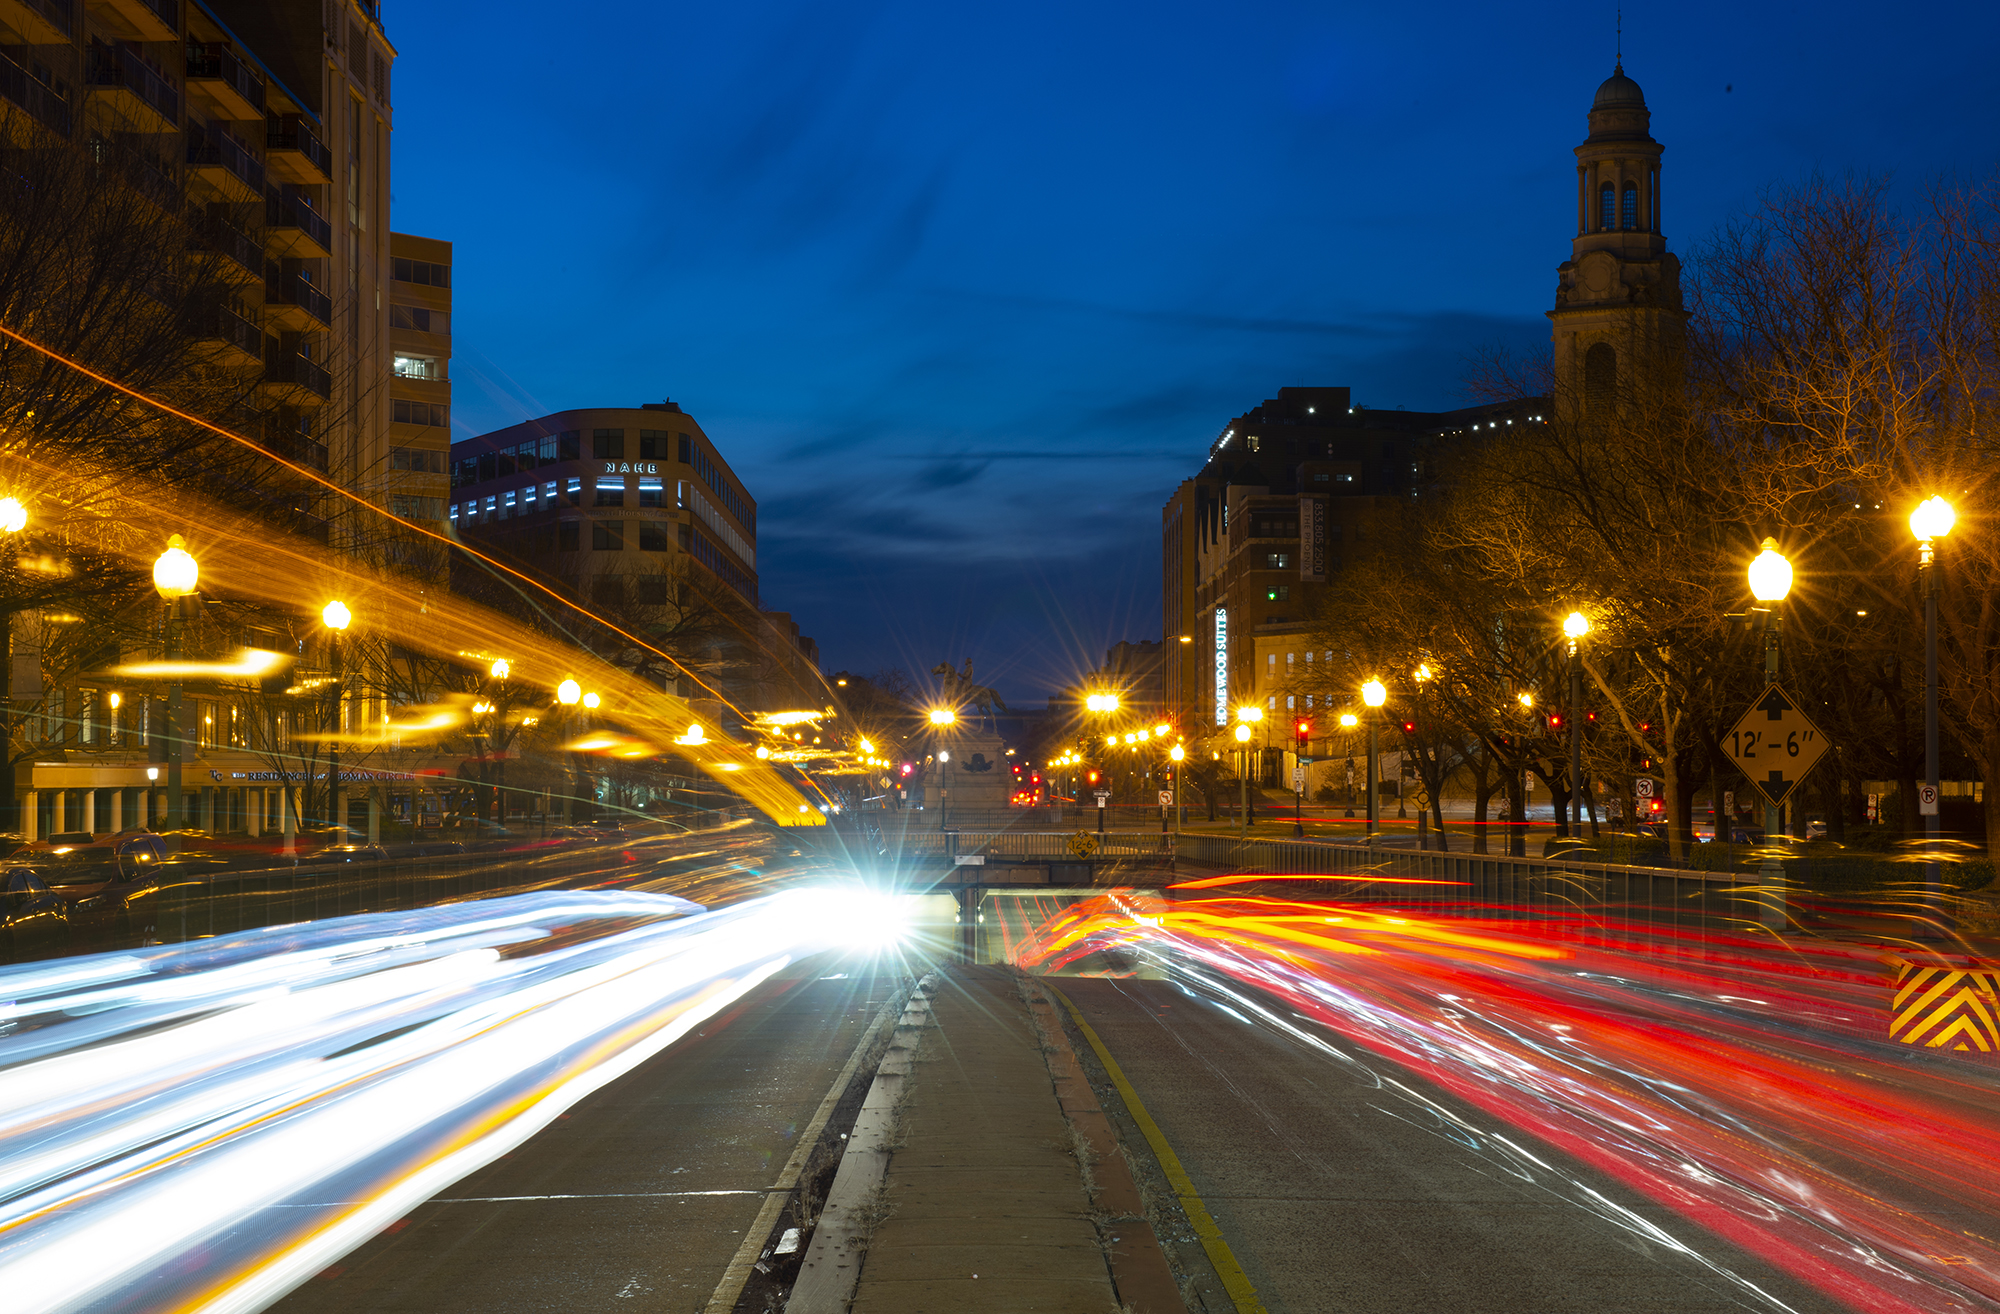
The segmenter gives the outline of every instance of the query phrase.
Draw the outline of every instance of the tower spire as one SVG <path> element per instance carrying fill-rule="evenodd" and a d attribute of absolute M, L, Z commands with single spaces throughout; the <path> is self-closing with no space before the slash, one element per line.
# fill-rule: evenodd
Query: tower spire
<path fill-rule="evenodd" d="M 1622 72 L 1622 6 L 1615 10 L 1615 72 Z"/>

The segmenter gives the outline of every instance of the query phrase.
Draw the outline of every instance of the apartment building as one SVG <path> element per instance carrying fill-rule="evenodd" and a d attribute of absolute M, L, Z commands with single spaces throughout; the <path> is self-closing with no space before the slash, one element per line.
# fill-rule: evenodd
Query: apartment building
<path fill-rule="evenodd" d="M 452 244 L 448 241 L 392 232 L 389 311 L 390 382 L 387 461 L 377 474 L 389 511 L 398 518 L 441 529 L 446 522 L 450 475 Z"/>
<path fill-rule="evenodd" d="M 531 572 L 600 613 L 648 617 L 648 609 L 672 610 L 684 604 L 683 585 L 709 580 L 730 619 L 710 655 L 729 702 L 746 711 L 822 706 L 826 696 L 817 674 L 817 647 L 785 613 L 761 611 L 757 567 L 757 503 L 699 423 L 670 400 L 636 407 L 568 410 L 453 444 L 449 520 L 460 538 Z M 663 688 L 701 704 L 704 691 L 691 681 L 662 670 Z"/>

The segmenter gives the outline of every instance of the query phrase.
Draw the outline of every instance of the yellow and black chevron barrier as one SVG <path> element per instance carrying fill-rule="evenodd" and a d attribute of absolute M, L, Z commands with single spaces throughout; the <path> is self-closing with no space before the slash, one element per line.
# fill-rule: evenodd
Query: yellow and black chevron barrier
<path fill-rule="evenodd" d="M 1986 1053 L 2000 1050 L 2000 996 L 2000 969 L 1943 966 L 1892 959 L 1896 986 L 1889 1036 L 1905 1044 Z"/>

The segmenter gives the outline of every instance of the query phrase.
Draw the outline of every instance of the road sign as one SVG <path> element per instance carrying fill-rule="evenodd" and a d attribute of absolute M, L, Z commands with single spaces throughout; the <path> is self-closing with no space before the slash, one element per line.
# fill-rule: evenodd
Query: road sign
<path fill-rule="evenodd" d="M 1651 798 L 1654 792 L 1654 781 L 1649 778 L 1641 778 L 1635 781 L 1635 793 L 1637 797 L 1642 799 Z"/>
<path fill-rule="evenodd" d="M 1896 971 L 1896 994 L 1892 1004 L 1890 1037 L 1907 1045 L 1989 1053 L 2000 1043 L 2000 1031 L 1996 1030 L 1996 996 L 2000 994 L 2000 982 L 1993 971 L 1913 963 L 1899 958 L 1890 960 Z"/>
<path fill-rule="evenodd" d="M 1107 807 L 1111 797 L 1110 791 L 1106 790 L 1094 791 L 1094 797 L 1096 801 L 1096 806 L 1101 809 Z"/>
<path fill-rule="evenodd" d="M 1172 806 L 1173 798 L 1173 792 L 1170 790 L 1163 790 L 1158 791 L 1158 799 L 1159 805 L 1163 808 L 1168 808 Z"/>
<path fill-rule="evenodd" d="M 970 865 L 975 866 L 985 866 L 985 855 L 955 855 L 954 860 L 955 865 L 964 866 Z"/>
<path fill-rule="evenodd" d="M 1827 739 L 1780 686 L 1772 684 L 1723 739 L 1723 750 L 1758 790 L 1774 804 L 1782 804 L 1828 749 Z"/>
<path fill-rule="evenodd" d="M 1293 786 L 1295 791 L 1301 791 L 1305 787 L 1307 776 L 1306 768 L 1300 766 L 1295 766 L 1292 773 Z"/>
<path fill-rule="evenodd" d="M 1919 816 L 1932 816 L 1939 815 L 1939 787 L 1922 783 L 1918 788 Z"/>

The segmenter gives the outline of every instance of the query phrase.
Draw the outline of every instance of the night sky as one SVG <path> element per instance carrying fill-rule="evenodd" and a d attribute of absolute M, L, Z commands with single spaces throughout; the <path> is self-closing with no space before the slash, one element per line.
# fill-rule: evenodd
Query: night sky
<path fill-rule="evenodd" d="M 1028 706 L 1098 662 L 1110 641 L 1159 637 L 1159 509 L 1227 420 L 1285 385 L 1348 385 L 1365 405 L 1435 410 L 1459 405 L 1468 355 L 1486 344 L 1542 351 L 1556 272 L 1574 228 L 1574 156 L 1592 93 L 1614 64 L 1613 6 L 1085 4 L 991 6 L 408 0 L 383 7 L 396 46 L 395 227 L 455 242 L 455 438 L 561 409 L 673 399 L 702 423 L 759 501 L 761 594 L 818 639 L 827 671 L 974 660 L 983 680 Z M 1906 195 L 1943 170 L 1982 176 L 1995 168 L 2000 5 L 1741 4 L 1627 7 L 1624 66 L 1644 88 L 1665 158 L 1663 215 L 1671 248 L 1683 253 L 1767 188 L 1811 173 L 1891 171 Z"/>

